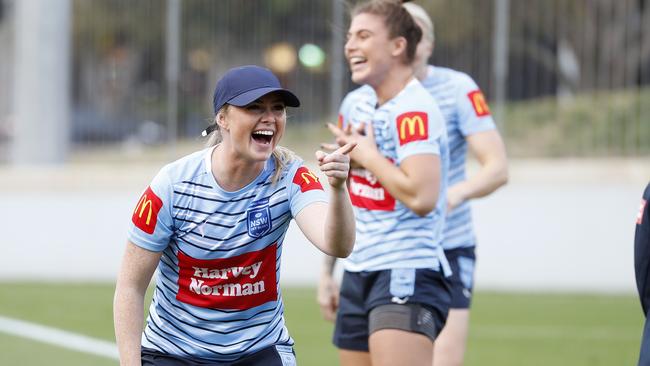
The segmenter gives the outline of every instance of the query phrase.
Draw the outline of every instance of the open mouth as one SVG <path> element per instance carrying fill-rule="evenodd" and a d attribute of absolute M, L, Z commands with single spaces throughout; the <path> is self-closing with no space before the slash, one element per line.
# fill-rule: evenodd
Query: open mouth
<path fill-rule="evenodd" d="M 258 143 L 263 144 L 270 144 L 272 140 L 274 135 L 274 131 L 268 130 L 256 130 L 258 131 L 253 131 L 252 135 L 252 139 Z"/>
<path fill-rule="evenodd" d="M 366 63 L 367 61 L 368 60 L 364 57 L 358 56 L 352 56 L 354 57 L 350 57 L 349 60 L 350 67 L 353 67 L 361 65 Z"/>

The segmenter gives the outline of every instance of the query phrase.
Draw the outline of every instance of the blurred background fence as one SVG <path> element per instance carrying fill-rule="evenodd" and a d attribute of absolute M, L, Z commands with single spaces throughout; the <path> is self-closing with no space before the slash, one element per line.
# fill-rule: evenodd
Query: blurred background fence
<path fill-rule="evenodd" d="M 275 71 L 284 85 L 299 94 L 305 107 L 292 111 L 291 120 L 306 128 L 331 120 L 344 93 L 352 88 L 342 53 L 350 3 L 337 0 L 133 0 L 0 0 L 0 162 L 66 162 L 72 153 L 107 147 L 140 151 L 149 146 L 174 149 L 176 142 L 196 138 L 211 118 L 211 96 L 214 83 L 225 70 L 239 64 L 263 64 Z M 436 25 L 436 48 L 431 62 L 467 72 L 475 78 L 488 97 L 512 156 L 638 156 L 650 153 L 650 3 L 645 0 L 416 0 L 430 12 Z M 49 149 L 47 156 L 24 158 L 25 150 Z M 55 141 L 55 147 L 42 144 L 47 139 Z M 57 101 L 48 106 L 44 100 Z M 145 155 L 133 154 L 135 160 Z"/>

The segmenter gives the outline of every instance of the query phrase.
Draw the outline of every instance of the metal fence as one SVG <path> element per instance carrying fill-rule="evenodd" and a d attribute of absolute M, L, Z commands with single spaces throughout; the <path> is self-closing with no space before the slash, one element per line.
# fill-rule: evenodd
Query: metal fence
<path fill-rule="evenodd" d="M 153 145 L 198 135 L 212 116 L 210 98 L 215 80 L 230 67 L 243 64 L 263 64 L 274 70 L 284 85 L 300 95 L 304 107 L 292 112 L 291 120 L 316 124 L 331 118 L 344 92 L 352 88 L 341 52 L 351 3 L 337 0 L 137 0 L 0 0 L 0 144 L 5 162 L 9 158 L 9 148 L 26 130 L 17 127 L 30 122 L 18 119 L 17 83 L 35 57 L 21 58 L 25 17 L 18 8 L 57 6 L 57 2 L 69 2 L 69 88 L 70 102 L 65 140 L 74 148 L 131 143 Z M 650 8 L 646 0 L 416 0 L 429 11 L 436 25 L 436 45 L 432 63 L 468 72 L 486 92 L 512 155 L 526 156 L 607 155 L 638 155 L 650 153 Z"/>

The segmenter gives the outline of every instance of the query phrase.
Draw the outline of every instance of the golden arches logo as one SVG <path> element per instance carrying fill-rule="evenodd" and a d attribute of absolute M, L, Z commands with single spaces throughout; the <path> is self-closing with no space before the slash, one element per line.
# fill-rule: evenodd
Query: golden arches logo
<path fill-rule="evenodd" d="M 480 90 L 476 90 L 468 94 L 471 101 L 473 107 L 477 116 L 482 117 L 490 114 L 490 111 L 487 102 L 483 94 Z"/>
<path fill-rule="evenodd" d="M 319 180 L 311 171 L 307 170 L 308 171 L 305 171 L 300 174 L 301 178 L 305 181 L 306 184 L 310 184 L 312 181 L 315 182 L 319 182 Z"/>
<path fill-rule="evenodd" d="M 400 122 L 399 128 L 400 140 L 405 140 L 407 137 L 407 128 L 408 130 L 408 136 L 416 135 L 416 127 L 418 128 L 417 135 L 420 136 L 424 136 L 426 133 L 425 127 L 423 119 L 419 116 L 415 116 L 413 117 L 407 117 L 403 118 Z"/>
<path fill-rule="evenodd" d="M 141 198 L 138 203 L 134 212 L 134 216 L 135 215 L 137 214 L 138 218 L 142 218 L 143 214 L 144 214 L 144 210 L 148 208 L 147 218 L 146 221 L 146 225 L 149 225 L 151 220 L 153 208 L 153 204 L 152 200 L 147 198 L 147 194 L 145 192 Z M 139 209 L 139 214 L 138 212 Z"/>

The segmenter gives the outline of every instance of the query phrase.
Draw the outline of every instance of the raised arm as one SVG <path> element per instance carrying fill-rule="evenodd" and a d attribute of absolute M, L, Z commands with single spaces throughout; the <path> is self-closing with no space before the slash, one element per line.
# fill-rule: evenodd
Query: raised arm
<path fill-rule="evenodd" d="M 404 159 L 398 167 L 382 155 L 377 149 L 372 128 L 366 128 L 366 136 L 353 129 L 347 132 L 329 123 L 328 128 L 335 136 L 338 144 L 357 142 L 357 147 L 351 153 L 351 158 L 373 174 L 386 190 L 395 198 L 400 201 L 419 216 L 425 216 L 434 209 L 438 199 L 441 175 L 439 156 L 434 154 L 417 154 Z"/>
<path fill-rule="evenodd" d="M 349 171 L 349 154 L 356 144 L 352 143 L 341 147 L 329 155 L 319 150 L 316 155 L 321 171 L 328 177 L 330 200 L 329 204 L 321 202 L 312 203 L 303 209 L 296 217 L 296 222 L 303 233 L 313 244 L 326 254 L 338 257 L 346 257 L 351 253 L 355 239 L 355 219 L 345 182 Z"/>
<path fill-rule="evenodd" d="M 128 240 L 117 280 L 114 299 L 114 323 L 116 339 L 120 356 L 120 365 L 124 366 L 141 365 L 141 357 L 140 353 L 141 341 L 144 319 L 144 301 L 145 293 L 161 256 L 162 252 L 154 252 L 143 249 Z"/>

